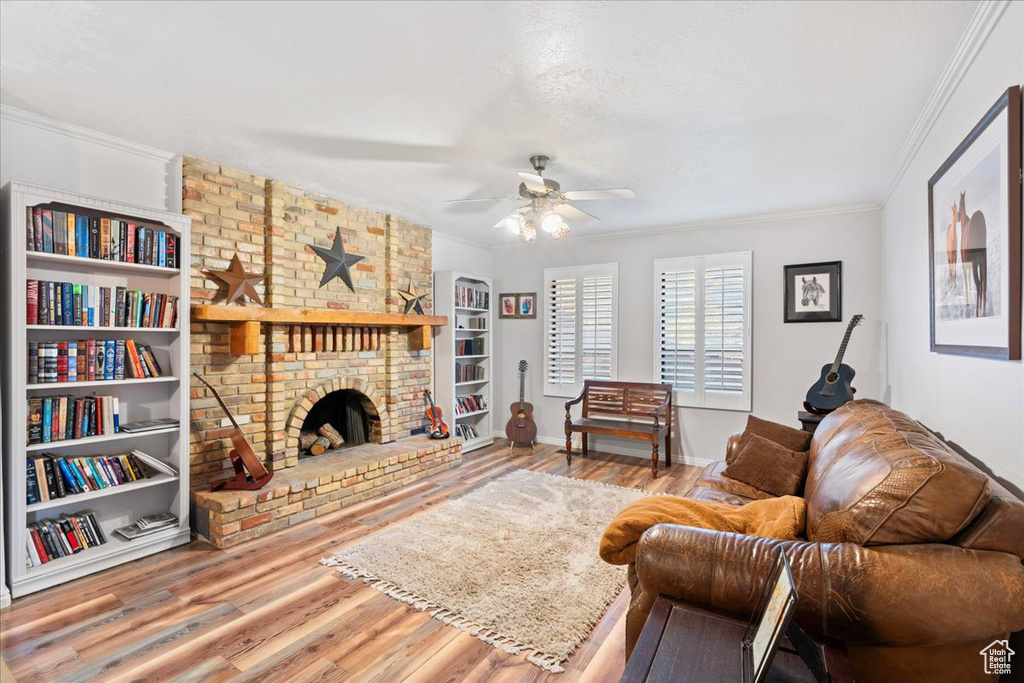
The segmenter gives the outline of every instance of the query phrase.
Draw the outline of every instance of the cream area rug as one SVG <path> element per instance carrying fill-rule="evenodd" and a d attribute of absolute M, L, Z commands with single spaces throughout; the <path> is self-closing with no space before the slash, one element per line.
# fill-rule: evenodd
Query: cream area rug
<path fill-rule="evenodd" d="M 332 566 L 348 578 L 365 580 L 383 592 L 510 653 L 529 651 L 528 661 L 549 671 L 562 672 L 561 665 L 589 634 L 626 583 L 625 568 L 606 564 L 598 556 L 599 539 L 606 525 L 622 507 L 648 494 L 642 491 L 520 469 L 431 511 L 343 549 L 320 563 Z"/>

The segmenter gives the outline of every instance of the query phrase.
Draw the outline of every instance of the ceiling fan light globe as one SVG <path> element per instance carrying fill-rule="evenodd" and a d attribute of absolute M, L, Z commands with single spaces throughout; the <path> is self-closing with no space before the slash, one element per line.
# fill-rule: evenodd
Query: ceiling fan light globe
<path fill-rule="evenodd" d="M 524 243 L 531 243 L 536 240 L 537 232 L 535 226 L 529 223 L 524 223 L 521 230 L 519 233 L 520 240 Z"/>
<path fill-rule="evenodd" d="M 544 216 L 541 222 L 541 228 L 546 232 L 553 234 L 567 228 L 565 221 L 558 214 L 551 212 Z"/>
<path fill-rule="evenodd" d="M 570 230 L 569 226 L 563 222 L 561 226 L 551 233 L 554 240 L 558 240 L 563 238 L 569 234 Z"/>

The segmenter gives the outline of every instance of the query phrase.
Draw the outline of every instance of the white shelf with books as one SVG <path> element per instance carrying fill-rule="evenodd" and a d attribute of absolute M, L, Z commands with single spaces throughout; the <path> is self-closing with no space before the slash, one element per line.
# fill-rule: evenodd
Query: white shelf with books
<path fill-rule="evenodd" d="M 4 440 L 7 556 L 12 594 L 17 597 L 189 542 L 189 267 L 190 219 L 181 215 L 12 181 L 3 187 L 2 290 L 5 333 L 2 348 Z M 114 532 L 144 517 L 170 513 L 177 520 L 130 541 Z"/>
<path fill-rule="evenodd" d="M 492 393 L 491 384 L 493 369 L 490 331 L 492 327 L 492 280 L 486 277 L 458 271 L 439 271 L 434 274 L 434 309 L 436 314 L 448 316 L 450 324 L 440 328 L 435 341 L 435 398 L 447 419 L 454 435 L 463 439 L 463 450 L 468 451 L 493 443 L 490 414 Z"/>

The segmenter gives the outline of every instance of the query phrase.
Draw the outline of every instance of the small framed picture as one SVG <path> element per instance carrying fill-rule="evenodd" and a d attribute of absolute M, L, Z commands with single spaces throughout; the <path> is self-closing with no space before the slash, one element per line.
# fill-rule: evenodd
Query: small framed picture
<path fill-rule="evenodd" d="M 517 295 L 517 309 L 519 318 L 533 319 L 537 317 L 535 306 L 536 298 L 536 293 L 522 293 Z"/>
<path fill-rule="evenodd" d="M 842 278 L 841 261 L 784 265 L 784 323 L 811 322 L 840 322 L 842 318 Z"/>
<path fill-rule="evenodd" d="M 500 303 L 501 305 L 499 315 L 500 318 L 517 318 L 518 309 L 517 296 L 514 294 L 500 294 Z"/>

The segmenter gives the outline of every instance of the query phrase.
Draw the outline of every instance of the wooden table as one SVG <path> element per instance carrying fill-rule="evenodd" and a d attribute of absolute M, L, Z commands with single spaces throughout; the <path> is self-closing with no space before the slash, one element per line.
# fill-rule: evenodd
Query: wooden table
<path fill-rule="evenodd" d="M 704 683 L 711 681 L 741 681 L 740 644 L 747 627 L 747 621 L 721 615 L 662 596 L 655 603 L 622 676 L 621 683 Z M 814 683 L 814 678 L 798 655 L 792 650 L 788 639 L 783 638 L 772 664 L 767 680 L 776 683 Z M 845 683 L 854 681 L 845 651 L 841 645 L 826 645 L 822 649 L 833 683 Z"/>

